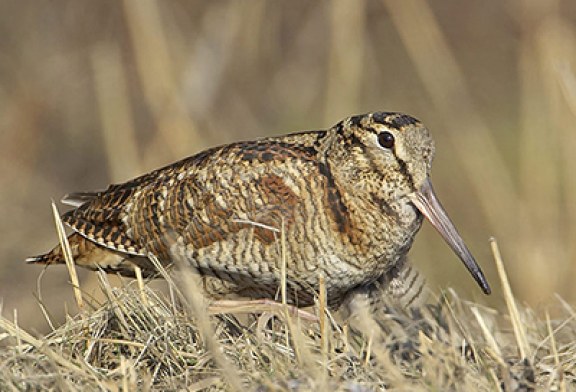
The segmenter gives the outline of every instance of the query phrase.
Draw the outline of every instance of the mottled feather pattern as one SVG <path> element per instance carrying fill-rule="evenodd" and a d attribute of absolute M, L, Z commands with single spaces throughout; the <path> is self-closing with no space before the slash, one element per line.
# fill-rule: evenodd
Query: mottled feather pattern
<path fill-rule="evenodd" d="M 412 275 L 396 273 L 422 223 L 422 215 L 411 202 L 410 195 L 427 180 L 435 147 L 427 131 L 414 117 L 396 113 L 372 113 L 345 119 L 328 130 L 308 131 L 215 147 L 122 184 L 111 185 L 105 191 L 70 194 L 65 202 L 77 207 L 63 215 L 62 220 L 73 229 L 76 263 L 87 267 L 130 275 L 135 264 L 151 277 L 155 270 L 147 258 L 151 253 L 167 266 L 180 257 L 202 277 L 206 293 L 215 298 L 239 295 L 257 298 L 274 298 L 278 292 L 282 256 L 288 261 L 287 277 L 290 302 L 304 306 L 312 304 L 318 289 L 319 276 L 325 277 L 329 305 L 338 306 L 350 292 L 377 282 L 387 282 L 391 295 L 411 296 L 413 284 L 403 292 L 389 283 L 394 279 L 411 280 Z M 49 264 L 62 262 L 60 249 L 56 247 L 52 252 L 29 261 Z M 397 142 L 393 148 L 384 148 L 377 140 L 383 132 L 393 134 Z M 286 254 L 282 255 L 279 239 L 283 227 Z"/>

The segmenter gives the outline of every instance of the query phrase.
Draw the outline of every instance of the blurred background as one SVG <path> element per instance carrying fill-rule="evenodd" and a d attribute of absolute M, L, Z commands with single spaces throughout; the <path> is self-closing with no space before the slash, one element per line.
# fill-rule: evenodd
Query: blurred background
<path fill-rule="evenodd" d="M 57 241 L 50 204 L 69 191 L 102 189 L 112 182 L 121 182 L 214 145 L 297 130 L 326 128 L 349 115 L 381 110 L 406 112 L 420 119 L 430 128 L 438 144 L 432 179 L 439 196 L 495 288 L 493 296 L 485 298 L 440 236 L 426 223 L 411 252 L 411 260 L 422 270 L 433 288 L 455 287 L 461 295 L 502 308 L 503 302 L 488 239 L 496 236 L 517 298 L 539 310 L 557 303 L 555 293 L 572 303 L 576 300 L 576 134 L 576 1 L 410 1 L 222 1 L 86 0 L 20 1 L 0 0 L 0 295 L 3 315 L 17 318 L 20 326 L 39 331 L 49 330 L 38 303 L 44 304 L 56 323 L 75 308 L 66 268 L 53 266 L 42 275 L 42 267 L 25 265 L 24 258 L 49 250 Z M 95 274 L 81 270 L 81 286 L 86 292 L 97 291 Z"/>

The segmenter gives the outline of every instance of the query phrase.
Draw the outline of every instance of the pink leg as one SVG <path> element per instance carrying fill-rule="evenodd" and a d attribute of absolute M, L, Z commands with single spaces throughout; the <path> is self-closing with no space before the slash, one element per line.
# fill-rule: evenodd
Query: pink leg
<path fill-rule="evenodd" d="M 309 312 L 300 309 L 292 305 L 284 305 L 275 301 L 267 299 L 259 299 L 255 300 L 221 300 L 213 301 L 208 308 L 209 313 L 212 314 L 257 313 L 268 312 L 278 316 L 283 316 L 285 311 L 294 316 L 310 322 L 318 322 L 319 320 L 317 316 Z"/>

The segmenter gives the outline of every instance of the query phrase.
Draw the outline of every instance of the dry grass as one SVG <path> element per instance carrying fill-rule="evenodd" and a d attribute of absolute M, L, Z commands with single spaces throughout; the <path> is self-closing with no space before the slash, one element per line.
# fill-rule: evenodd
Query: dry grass
<path fill-rule="evenodd" d="M 576 387 L 576 312 L 571 306 L 560 300 L 563 316 L 554 320 L 539 318 L 532 309 L 519 307 L 513 297 L 495 243 L 493 243 L 508 307 L 507 314 L 462 299 L 453 291 L 446 292 L 434 303 L 420 308 L 400 309 L 386 305 L 374 310 L 362 309 L 345 320 L 326 310 L 320 299 L 314 310 L 322 323 L 306 322 L 283 312 L 274 317 L 265 307 L 248 315 L 208 315 L 208 310 L 198 296 L 194 276 L 182 271 L 178 285 L 162 270 L 170 290 L 167 296 L 135 281 L 127 282 L 121 287 L 112 287 L 104 273 L 99 274 L 100 289 L 107 300 L 100 304 L 84 298 L 85 310 L 44 337 L 34 337 L 6 318 L 0 319 L 0 337 L 6 345 L 0 353 L 0 390 L 8 390 L 260 390 L 318 390 L 351 391 L 396 390 L 528 391 L 536 389 L 565 391 Z"/>
<path fill-rule="evenodd" d="M 574 182 L 576 137 L 573 127 L 576 111 L 576 3 L 569 0 L 547 1 L 532 5 L 514 0 L 488 3 L 482 0 L 429 2 L 419 0 L 393 1 L 272 2 L 266 1 L 100 1 L 55 0 L 52 5 L 27 2 L 0 2 L 0 29 L 8 39 L 0 41 L 0 190 L 0 205 L 4 207 L 0 223 L 0 294 L 9 313 L 16 308 L 25 327 L 46 328 L 30 295 L 21 295 L 23 287 L 33 292 L 39 269 L 24 265 L 23 258 L 48 250 L 56 240 L 51 224 L 49 201 L 69 192 L 102 188 L 112 182 L 123 181 L 212 145 L 302 129 L 328 127 L 347 115 L 377 110 L 395 110 L 413 114 L 429 126 L 438 144 L 432 177 L 440 197 L 491 281 L 498 275 L 491 266 L 487 238 L 494 235 L 500 240 L 517 298 L 535 308 L 553 300 L 555 292 L 570 302 L 576 301 L 576 286 L 572 284 L 576 270 L 576 190 Z M 411 253 L 412 260 L 435 287 L 452 286 L 466 298 L 479 293 L 435 232 L 425 225 Z M 58 303 L 75 300 L 61 271 L 52 268 L 43 279 L 44 300 L 56 314 Z M 95 279 L 79 270 L 79 279 L 89 292 L 98 285 Z M 487 302 L 494 307 L 501 306 L 498 292 Z"/>
<path fill-rule="evenodd" d="M 5 206 L 0 221 L 0 295 L 4 308 L 0 338 L 0 389 L 145 389 L 146 385 L 164 389 L 262 385 L 271 389 L 279 382 L 304 389 L 380 388 L 444 390 L 450 387 L 493 390 L 502 382 L 512 391 L 532 373 L 541 389 L 574 389 L 574 315 L 576 260 L 576 134 L 573 126 L 576 115 L 576 3 L 570 0 L 538 2 L 504 1 L 348 1 L 314 2 L 224 1 L 212 2 L 135 0 L 103 1 L 56 0 L 49 3 L 0 1 L 0 74 L 0 205 Z M 170 284 L 167 293 L 122 282 L 118 288 L 79 270 L 85 310 L 77 316 L 70 306 L 64 321 L 61 303 L 75 300 L 63 268 L 48 271 L 37 290 L 41 311 L 32 295 L 39 270 L 23 265 L 23 258 L 48 249 L 55 241 L 48 202 L 70 191 L 96 189 L 114 181 L 122 181 L 215 144 L 307 128 L 326 127 L 348 115 L 375 110 L 399 110 L 416 116 L 429 126 L 439 147 L 432 177 L 445 204 L 494 285 L 499 275 L 491 266 L 486 237 L 499 237 L 514 294 L 496 289 L 489 306 L 468 302 L 450 291 L 438 307 L 415 314 L 396 309 L 372 314 L 347 326 L 321 314 L 322 325 L 300 324 L 281 317 L 269 323 L 268 316 L 244 319 L 241 324 L 226 318 L 202 318 L 201 307 Z M 434 285 L 454 285 L 466 299 L 477 290 L 435 233 L 424 227 L 410 255 Z M 44 330 L 53 329 L 45 338 L 24 332 L 33 328 Z M 556 292 L 568 301 L 553 299 Z"/>

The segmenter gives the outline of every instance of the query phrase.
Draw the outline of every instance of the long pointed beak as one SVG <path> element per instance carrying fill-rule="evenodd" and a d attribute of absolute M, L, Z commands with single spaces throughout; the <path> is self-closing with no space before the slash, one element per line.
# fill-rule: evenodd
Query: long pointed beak
<path fill-rule="evenodd" d="M 435 194 L 430 180 L 427 178 L 420 190 L 409 195 L 411 201 L 423 214 L 438 231 L 451 248 L 459 257 L 485 294 L 491 294 L 491 289 L 483 273 L 458 232 Z"/>

